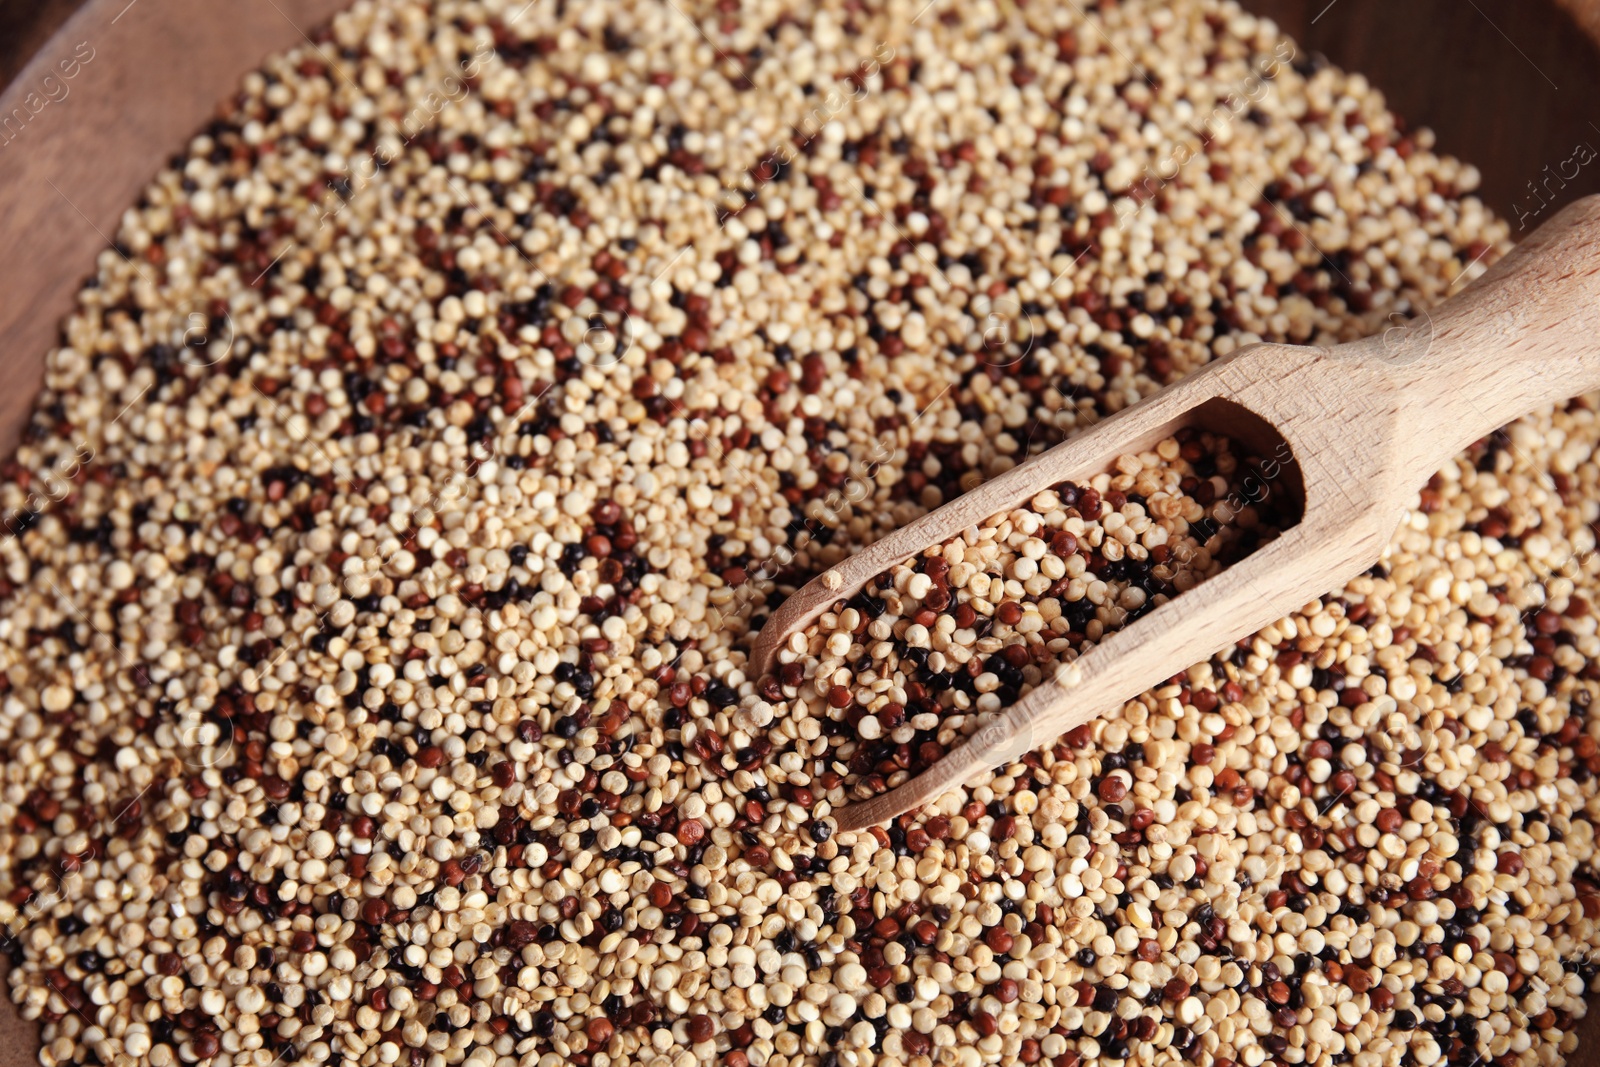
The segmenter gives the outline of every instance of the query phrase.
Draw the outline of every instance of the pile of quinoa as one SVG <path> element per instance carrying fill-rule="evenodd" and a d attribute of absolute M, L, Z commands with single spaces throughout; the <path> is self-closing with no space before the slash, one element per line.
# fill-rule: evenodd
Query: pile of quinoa
<path fill-rule="evenodd" d="M 791 638 L 757 691 L 774 702 L 787 736 L 815 743 L 810 720 L 822 720 L 828 742 L 811 755 L 850 768 L 845 790 L 856 799 L 879 794 L 927 769 L 981 723 L 1035 688 L 1089 646 L 1241 559 L 1295 521 L 1294 490 L 1278 480 L 1284 464 L 1235 455 L 1227 438 L 1187 429 L 1142 453 L 1121 455 L 1112 469 L 1082 486 L 1068 482 L 1037 494 L 1026 503 L 879 575 L 838 611 L 824 613 L 810 633 Z"/>
<path fill-rule="evenodd" d="M 1592 397 L 1514 423 L 1440 470 L 1373 571 L 1141 697 L 884 829 L 839 833 L 829 813 L 968 729 L 958 671 L 889 668 L 824 634 L 773 679 L 746 673 L 749 639 L 781 597 L 862 545 L 1237 346 L 1260 339 L 1324 344 L 1381 331 L 1465 285 L 1506 245 L 1507 231 L 1472 195 L 1478 175 L 1403 127 L 1364 80 L 1329 67 L 1222 0 L 1086 4 L 472 3 L 365 0 L 258 73 L 127 213 L 49 356 L 46 386 L 0 488 L 0 909 L 13 998 L 43 1028 L 43 1064 L 615 1065 L 720 1062 L 732 1067 L 1124 1063 L 1556 1064 L 1569 1051 L 1598 936 L 1595 556 L 1600 430 Z M 1267 533 L 1187 528 L 1186 502 L 1212 507 L 1179 477 L 1160 528 L 1194 554 L 1156 590 L 1117 573 L 1068 602 L 1062 659 L 1136 609 L 1130 589 L 1170 596 Z M 886 696 L 909 718 L 846 756 L 836 726 Z M 1029 503 L 1106 546 L 1118 527 L 1078 497 Z M 823 664 L 850 674 L 841 717 L 815 707 Z M 991 532 L 998 552 L 1030 519 L 1002 516 Z"/>

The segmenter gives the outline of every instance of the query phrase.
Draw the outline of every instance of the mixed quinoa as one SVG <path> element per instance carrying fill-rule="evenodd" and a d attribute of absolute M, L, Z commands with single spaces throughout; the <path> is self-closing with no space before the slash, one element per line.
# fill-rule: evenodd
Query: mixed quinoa
<path fill-rule="evenodd" d="M 127 213 L 67 320 L 17 457 L 0 471 L 0 924 L 20 1013 L 42 1025 L 43 1063 L 537 1065 L 719 1062 L 734 1067 L 1027 1064 L 1556 1064 L 1570 1051 L 1598 940 L 1596 523 L 1600 429 L 1592 397 L 1529 417 L 1477 444 L 1434 476 L 1374 570 L 1088 725 L 879 830 L 842 833 L 829 813 L 908 774 L 1060 659 L 1271 536 L 1274 501 L 1240 491 L 1227 441 L 1180 439 L 918 558 L 828 617 L 772 678 L 746 672 L 749 641 L 779 599 L 850 552 L 1239 345 L 1262 339 L 1324 344 L 1371 334 L 1465 286 L 1505 245 L 1508 231 L 1473 195 L 1478 175 L 1391 116 L 1378 93 L 1224 0 L 1074 4 L 543 2 L 364 0 L 254 75 Z"/>
<path fill-rule="evenodd" d="M 812 757 L 849 767 L 846 794 L 866 798 L 898 785 L 935 763 L 986 717 L 991 717 L 1049 678 L 1093 643 L 1241 559 L 1296 519 L 1298 505 L 1283 461 L 1235 455 L 1227 438 L 1188 428 L 1143 453 L 1121 455 L 1112 470 L 1082 485 L 1067 482 L 1037 494 L 1019 507 L 879 575 L 838 611 L 824 613 L 809 633 L 792 638 L 757 691 L 776 705 L 783 733 L 813 747 Z M 820 718 L 828 740 L 819 746 L 808 721 Z M 1122 787 L 1122 779 L 1107 777 L 1107 790 Z"/>

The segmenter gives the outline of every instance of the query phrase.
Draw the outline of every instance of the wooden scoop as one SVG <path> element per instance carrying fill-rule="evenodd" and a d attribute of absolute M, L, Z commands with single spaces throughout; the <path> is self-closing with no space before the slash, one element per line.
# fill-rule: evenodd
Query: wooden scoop
<path fill-rule="evenodd" d="M 775 610 L 755 641 L 750 674 L 757 677 L 771 669 L 796 634 L 883 571 L 1064 481 L 1082 482 L 1107 470 L 1119 455 L 1147 449 L 1186 425 L 1239 439 L 1259 456 L 1290 455 L 1278 479 L 1301 505 L 1300 521 L 1251 555 L 1102 640 L 985 725 L 926 772 L 878 797 L 835 811 L 840 829 L 854 830 L 886 821 L 1058 737 L 1343 584 L 1376 561 L 1419 489 L 1456 452 L 1522 414 L 1600 387 L 1600 195 L 1571 204 L 1456 297 L 1383 335 L 1326 349 L 1259 343 L 1239 350 L 888 535 L 809 583 Z"/>

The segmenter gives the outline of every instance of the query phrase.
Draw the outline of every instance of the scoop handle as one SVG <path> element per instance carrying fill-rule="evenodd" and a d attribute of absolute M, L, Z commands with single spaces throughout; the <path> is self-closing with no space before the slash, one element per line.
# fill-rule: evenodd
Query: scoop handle
<path fill-rule="evenodd" d="M 1418 475 L 1426 478 L 1462 448 L 1531 411 L 1600 388 L 1600 196 L 1590 196 L 1568 205 L 1459 294 L 1406 325 L 1355 344 L 1401 376 L 1399 393 L 1408 418 L 1401 420 Z"/>

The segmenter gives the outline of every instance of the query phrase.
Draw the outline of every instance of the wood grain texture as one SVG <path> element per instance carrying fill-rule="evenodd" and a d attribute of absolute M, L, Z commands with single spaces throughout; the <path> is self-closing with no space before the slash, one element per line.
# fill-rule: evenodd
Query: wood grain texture
<path fill-rule="evenodd" d="M 0 0 L 0 89 L 9 84 L 21 66 L 28 62 L 44 43 L 79 6 L 78 0 Z"/>
<path fill-rule="evenodd" d="M 1110 635 L 994 719 L 926 772 L 880 797 L 835 811 L 841 829 L 857 829 L 887 821 L 1110 710 L 1348 581 L 1376 562 L 1418 489 L 1450 457 L 1499 426 L 1533 409 L 1600 386 L 1600 195 L 1567 206 L 1472 285 L 1408 329 L 1328 349 L 1265 344 L 1243 348 L 887 536 L 808 584 L 774 612 L 759 637 L 751 659 L 754 671 L 768 666 L 787 638 L 892 565 L 1068 479 L 1079 482 L 1107 470 L 1117 455 L 1143 450 L 1186 424 L 1252 441 L 1256 451 L 1273 434 L 1286 444 L 1303 515 L 1279 537 L 1212 578 Z"/>
<path fill-rule="evenodd" d="M 96 54 L 70 83 L 70 95 L 33 115 L 14 143 L 0 144 L 0 261 L 0 452 L 9 452 L 37 392 L 44 353 L 120 215 L 167 155 L 179 150 L 245 72 L 265 55 L 296 43 L 336 6 L 338 0 L 90 0 L 63 26 L 78 0 L 0 0 L 0 85 L 0 120 L 9 115 L 84 41 Z M 1536 181 L 1553 206 L 1600 189 L 1600 167 L 1592 166 L 1560 187 L 1551 187 L 1546 167 L 1558 167 L 1582 139 L 1600 148 L 1600 107 L 1600 72 L 1594 40 L 1600 29 L 1600 0 L 1556 0 L 1569 13 L 1535 0 L 1338 0 L 1243 0 L 1247 8 L 1274 17 L 1303 45 L 1348 68 L 1365 72 L 1407 119 L 1437 130 L 1441 149 L 1475 162 L 1484 174 L 1484 199 L 1510 219 L 1534 203 L 1527 185 Z M 0 1067 L 23 1067 L 36 1062 L 37 1032 L 0 998 Z M 1583 1024 L 1575 1065 L 1584 1066 L 1600 1033 L 1600 1013 Z M 1542 207 L 1528 229 L 1554 210 Z"/>

